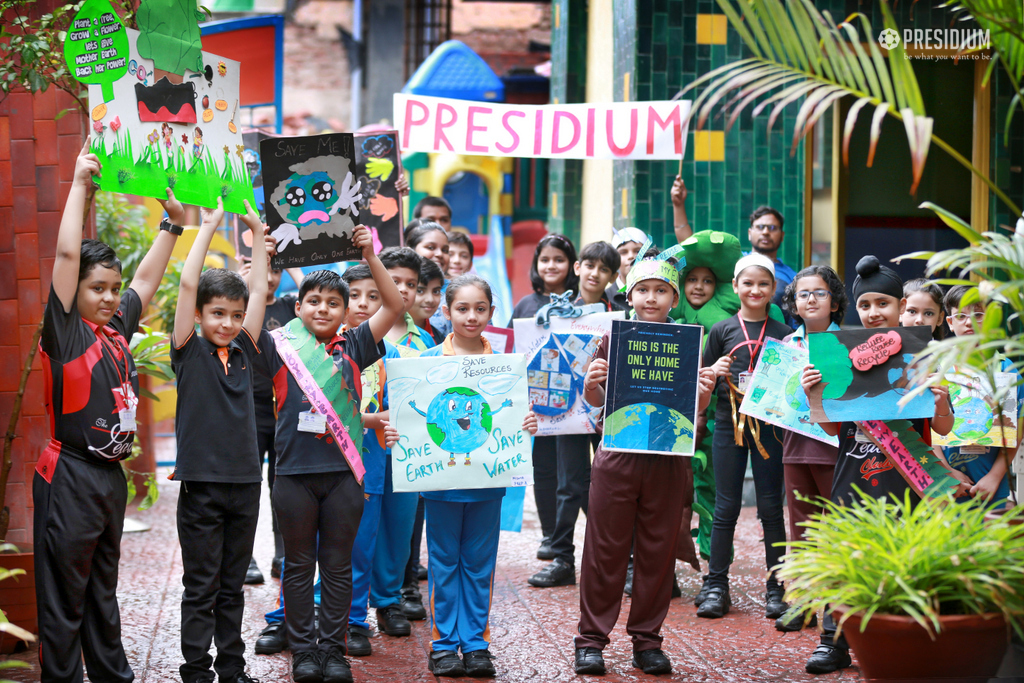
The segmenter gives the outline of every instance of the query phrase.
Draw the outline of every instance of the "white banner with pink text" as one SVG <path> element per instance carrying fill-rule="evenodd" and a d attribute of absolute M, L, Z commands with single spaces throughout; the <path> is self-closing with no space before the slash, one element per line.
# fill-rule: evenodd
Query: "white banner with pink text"
<path fill-rule="evenodd" d="M 685 151 L 690 101 L 675 101 L 533 105 L 510 105 L 395 93 L 394 98 L 394 126 L 399 130 L 402 152 L 447 152 L 472 155 L 581 159 L 635 159 L 658 160 L 681 159 Z"/>

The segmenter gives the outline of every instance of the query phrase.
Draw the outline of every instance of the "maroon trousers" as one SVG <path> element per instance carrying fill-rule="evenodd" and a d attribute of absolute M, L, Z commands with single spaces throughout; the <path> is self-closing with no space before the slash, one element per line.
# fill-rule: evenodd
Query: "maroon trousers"
<path fill-rule="evenodd" d="M 791 541 L 803 541 L 804 527 L 799 524 L 806 521 L 812 516 L 822 511 L 822 506 L 816 503 L 798 500 L 796 494 L 813 499 L 820 497 L 830 498 L 835 466 L 822 464 L 784 464 L 784 474 L 786 486 L 790 533 L 789 537 Z"/>
<path fill-rule="evenodd" d="M 627 631 L 632 637 L 634 652 L 661 648 L 660 630 L 669 609 L 674 573 L 676 546 L 684 503 L 682 492 L 685 480 L 685 457 L 613 452 L 598 448 L 592 467 L 588 517 L 581 569 L 580 592 L 581 614 L 575 646 L 604 649 L 620 612 L 631 545 L 635 535 L 633 586 Z"/>

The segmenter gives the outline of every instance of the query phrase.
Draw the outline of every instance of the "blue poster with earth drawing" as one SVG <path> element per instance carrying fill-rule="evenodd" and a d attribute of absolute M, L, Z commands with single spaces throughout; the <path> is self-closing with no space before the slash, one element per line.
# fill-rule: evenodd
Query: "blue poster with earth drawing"
<path fill-rule="evenodd" d="M 694 451 L 694 428 L 697 412 L 698 373 L 700 368 L 703 330 L 702 326 L 613 320 L 608 352 L 609 370 L 606 393 L 604 433 L 602 445 L 605 450 L 676 455 L 692 455 Z"/>
<path fill-rule="evenodd" d="M 829 435 L 817 424 L 810 421 L 810 406 L 800 382 L 802 371 L 809 362 L 809 355 L 807 349 L 787 344 L 775 339 L 766 339 L 756 367 L 748 383 L 747 391 L 739 408 L 739 412 L 763 421 L 804 435 L 831 445 L 838 447 L 838 438 Z"/>
<path fill-rule="evenodd" d="M 526 360 L 524 354 L 495 354 L 450 357 L 440 356 L 388 360 L 386 366 L 391 421 L 399 431 L 399 442 L 391 449 L 394 491 L 426 491 L 526 486 L 533 481 L 532 436 L 521 428 L 529 407 Z"/>

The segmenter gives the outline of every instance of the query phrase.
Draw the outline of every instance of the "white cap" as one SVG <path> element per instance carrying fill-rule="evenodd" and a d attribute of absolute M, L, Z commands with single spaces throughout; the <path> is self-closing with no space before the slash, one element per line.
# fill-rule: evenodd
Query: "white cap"
<path fill-rule="evenodd" d="M 755 252 L 741 257 L 736 263 L 734 269 L 734 279 L 745 269 L 752 266 L 760 267 L 770 272 L 773 278 L 775 277 L 775 271 L 774 264 L 771 259 L 761 254 Z"/>
<path fill-rule="evenodd" d="M 628 242 L 635 242 L 642 245 L 647 241 L 648 237 L 643 231 L 635 227 L 629 227 L 616 230 L 613 227 L 613 237 L 611 241 L 612 246 L 617 249 L 620 246 Z"/>

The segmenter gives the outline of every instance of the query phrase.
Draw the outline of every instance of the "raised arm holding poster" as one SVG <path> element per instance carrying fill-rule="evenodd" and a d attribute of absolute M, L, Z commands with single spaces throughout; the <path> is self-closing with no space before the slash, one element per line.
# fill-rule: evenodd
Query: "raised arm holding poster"
<path fill-rule="evenodd" d="M 617 320 L 612 323 L 608 361 L 609 366 L 606 393 L 603 445 L 604 450 L 672 455 L 693 455 L 698 399 L 698 376 L 700 368 L 703 331 L 702 326 Z"/>
<path fill-rule="evenodd" d="M 394 491 L 427 491 L 525 486 L 533 482 L 532 436 L 521 427 L 530 407 L 526 383 L 526 358 L 521 353 L 387 360 L 386 365 L 391 422 L 400 430 L 399 442 L 391 449 Z"/>

